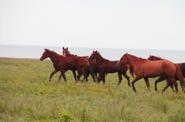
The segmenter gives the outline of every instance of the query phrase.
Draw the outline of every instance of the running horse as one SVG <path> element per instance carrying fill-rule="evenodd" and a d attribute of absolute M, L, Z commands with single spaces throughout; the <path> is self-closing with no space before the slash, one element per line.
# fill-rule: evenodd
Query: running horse
<path fill-rule="evenodd" d="M 73 54 L 71 54 L 68 48 L 67 46 L 67 48 L 63 47 L 62 55 L 63 54 L 65 56 L 74 56 L 88 59 L 88 56 L 80 56 Z"/>
<path fill-rule="evenodd" d="M 77 83 L 76 76 L 75 70 L 76 70 L 83 73 L 84 76 L 87 77 L 87 75 L 85 71 L 85 67 L 86 69 L 89 65 L 89 62 L 88 61 L 83 59 L 84 58 L 68 57 L 67 57 L 60 55 L 53 51 L 48 49 L 45 49 L 41 57 L 40 58 L 41 62 L 42 61 L 47 58 L 50 58 L 51 62 L 52 61 L 54 69 L 54 71 L 50 74 L 49 81 L 51 81 L 52 76 L 55 74 L 60 71 L 61 73 L 60 77 L 59 75 L 59 81 L 63 75 L 64 82 L 65 81 L 66 83 L 66 78 L 65 73 L 67 70 L 71 70 L 73 73 L 74 77 Z"/>
<path fill-rule="evenodd" d="M 90 64 L 88 68 L 86 68 L 87 77 L 86 78 L 84 76 L 84 79 L 86 79 L 87 82 L 88 80 L 88 78 L 87 78 L 89 75 L 89 73 L 92 77 L 94 82 L 96 81 L 95 78 L 96 77 L 97 79 L 97 76 L 94 69 L 96 69 L 94 67 L 96 63 L 95 61 L 89 61 L 88 59 L 88 56 L 78 56 L 70 53 L 69 49 L 68 48 L 68 47 L 65 48 L 64 46 L 63 49 L 62 54 L 67 57 L 71 57 L 84 58 L 84 60 L 88 60 L 89 64 L 90 62 Z M 79 72 L 78 73 L 77 79 L 79 80 L 82 74 L 83 73 Z"/>
<path fill-rule="evenodd" d="M 155 82 L 155 89 L 157 92 L 157 83 L 164 81 L 166 79 L 165 75 L 161 75 Z M 178 65 L 180 67 L 183 77 L 185 77 L 185 63 L 179 63 L 175 64 Z M 165 60 L 167 59 L 163 59 L 163 58 L 152 55 L 151 54 L 148 58 L 148 60 Z M 179 80 L 177 76 L 176 75 L 176 80 Z M 177 88 L 177 90 L 178 90 L 178 89 Z"/>
<path fill-rule="evenodd" d="M 121 83 L 122 79 L 122 75 L 127 79 L 128 83 L 129 87 L 130 86 L 130 82 L 129 78 L 126 73 L 128 68 L 127 65 L 123 64 L 124 65 L 118 65 L 117 62 L 119 61 L 111 61 L 106 59 L 102 57 L 98 51 L 93 51 L 90 57 L 89 56 L 89 60 L 96 60 L 97 64 L 97 72 L 99 73 L 98 82 L 103 81 L 103 84 L 105 84 L 105 74 L 109 73 L 113 73 L 117 72 L 118 74 L 118 76 L 119 80 L 118 85 Z"/>
<path fill-rule="evenodd" d="M 169 86 L 174 87 L 172 86 L 176 84 L 175 76 L 177 76 L 179 80 L 180 78 L 181 85 L 184 91 L 184 86 L 185 84 L 183 76 L 180 69 L 178 65 L 176 65 L 173 63 L 167 60 L 163 60 L 153 61 L 137 57 L 133 55 L 126 53 L 121 58 L 119 62 L 120 66 L 122 64 L 127 64 L 132 67 L 133 67 L 133 71 L 136 76 L 132 82 L 132 87 L 134 92 L 136 92 L 136 89 L 134 85 L 137 81 L 143 78 L 144 78 L 148 88 L 149 84 L 148 78 L 156 77 L 158 76 L 165 75 L 167 80 L 167 84 L 162 91 L 163 93 Z"/>

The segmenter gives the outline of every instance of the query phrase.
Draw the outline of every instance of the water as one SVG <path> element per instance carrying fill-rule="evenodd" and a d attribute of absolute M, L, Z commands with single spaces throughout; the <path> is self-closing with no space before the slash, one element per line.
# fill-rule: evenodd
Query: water
<path fill-rule="evenodd" d="M 185 62 L 185 51 L 178 51 L 160 50 L 149 50 L 123 49 L 119 49 L 97 48 L 75 48 L 73 47 L 69 48 L 69 49 L 71 53 L 76 54 L 82 56 L 90 56 L 93 50 L 98 50 L 102 56 L 108 59 L 113 60 L 119 60 L 122 55 L 127 52 L 143 58 L 147 58 L 150 55 L 154 55 L 168 59 L 174 62 Z M 58 53 L 62 54 L 62 47 L 51 47 L 33 46 L 24 46 L 6 45 L 0 45 L 0 57 L 4 57 L 23 58 L 32 58 L 39 59 L 42 54 L 44 50 L 44 48 L 47 48 L 55 51 Z"/>

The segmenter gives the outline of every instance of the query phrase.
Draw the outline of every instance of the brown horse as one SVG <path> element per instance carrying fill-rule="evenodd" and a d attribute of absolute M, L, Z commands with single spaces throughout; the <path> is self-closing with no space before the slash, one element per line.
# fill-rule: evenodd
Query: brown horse
<path fill-rule="evenodd" d="M 66 82 L 66 78 L 65 73 L 67 70 L 71 70 L 73 73 L 75 79 L 77 82 L 76 77 L 75 69 L 76 70 L 80 72 L 82 72 L 85 77 L 87 76 L 86 72 L 84 71 L 86 67 L 90 66 L 89 65 L 89 62 L 83 58 L 70 57 L 66 57 L 58 54 L 55 52 L 48 49 L 45 49 L 45 50 L 40 58 L 41 62 L 42 61 L 47 58 L 50 58 L 51 62 L 52 60 L 53 66 L 56 69 L 50 74 L 49 81 L 51 81 L 52 76 L 58 72 L 59 70 L 61 73 L 61 74 L 59 78 L 60 81 L 62 75 L 63 77 L 63 78 Z"/>
<path fill-rule="evenodd" d="M 63 47 L 63 52 L 61 53 L 65 56 L 76 56 L 78 55 L 71 54 L 68 49 L 68 47 L 64 48 L 66 47 Z M 88 59 L 88 56 L 77 56 L 80 57 Z"/>
<path fill-rule="evenodd" d="M 63 52 L 62 52 L 64 56 L 69 57 L 84 58 L 85 61 L 86 59 L 89 63 L 90 64 L 89 67 L 86 68 L 86 72 L 88 77 L 90 73 L 90 75 L 91 75 L 95 83 L 95 80 L 96 82 L 95 77 L 96 75 L 93 69 L 94 69 L 93 66 L 94 66 L 96 62 L 94 61 L 90 61 L 88 60 L 88 56 L 78 56 L 70 53 L 67 46 L 67 48 L 64 48 L 63 46 Z M 83 73 L 79 72 L 78 73 L 77 79 L 81 79 L 80 78 L 82 74 Z M 88 80 L 87 76 L 86 79 L 84 76 L 84 80 L 85 78 L 87 82 Z"/>
<path fill-rule="evenodd" d="M 63 54 L 65 56 L 76 56 L 78 55 L 71 54 L 68 49 L 68 46 L 67 48 L 63 47 L 62 55 Z"/>
<path fill-rule="evenodd" d="M 165 80 L 166 79 L 165 75 L 161 75 L 155 82 L 155 89 L 157 92 L 157 83 L 158 83 Z M 185 77 L 185 63 L 179 63 L 175 64 L 178 65 L 180 67 L 183 77 Z M 148 60 L 165 60 L 163 58 L 151 55 L 152 56 L 149 56 Z M 176 75 L 176 80 L 179 80 L 177 76 Z M 177 90 L 178 90 L 178 89 L 177 88 Z"/>
<path fill-rule="evenodd" d="M 176 74 L 177 76 L 180 80 L 184 91 L 184 87 L 185 83 L 183 77 L 183 76 L 179 67 L 173 63 L 167 60 L 152 61 L 150 60 L 140 58 L 130 54 L 126 53 L 121 58 L 119 62 L 119 64 L 127 64 L 133 67 L 134 73 L 136 76 L 132 82 L 132 87 L 135 92 L 136 92 L 136 90 L 134 84 L 137 81 L 143 78 L 147 81 L 146 83 L 148 83 L 148 77 L 149 78 L 155 77 L 163 75 L 165 75 L 167 80 L 167 84 L 162 91 L 163 93 L 169 86 L 173 87 L 173 84 L 174 86 L 176 82 L 175 79 Z M 150 84 L 146 84 L 148 85 Z"/>
<path fill-rule="evenodd" d="M 102 57 L 98 51 L 93 51 L 93 52 L 89 58 L 89 60 L 96 60 L 97 63 L 96 70 L 99 74 L 98 81 L 98 82 L 103 81 L 104 85 L 105 83 L 105 74 L 109 73 L 113 73 L 117 72 L 118 74 L 118 76 L 119 80 L 118 85 L 121 83 L 122 79 L 122 75 L 127 79 L 128 83 L 129 87 L 130 86 L 130 82 L 129 78 L 126 73 L 128 68 L 127 65 L 118 65 L 117 62 L 119 61 L 111 61 L 106 59 Z"/>

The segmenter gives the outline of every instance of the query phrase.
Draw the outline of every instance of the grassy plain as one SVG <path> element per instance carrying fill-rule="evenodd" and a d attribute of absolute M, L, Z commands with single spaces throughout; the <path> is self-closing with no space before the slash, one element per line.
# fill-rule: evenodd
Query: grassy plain
<path fill-rule="evenodd" d="M 150 79 L 151 89 L 150 91 L 147 90 L 144 81 L 141 80 L 136 83 L 136 89 L 138 90 L 138 94 L 134 93 L 131 88 L 127 86 L 126 78 L 122 80 L 121 86 L 117 86 L 118 79 L 117 74 L 108 74 L 105 85 L 94 83 L 90 77 L 90 82 L 76 84 L 69 70 L 66 74 L 68 80 L 67 84 L 62 80 L 58 82 L 59 73 L 53 77 L 52 82 L 48 82 L 48 78 L 53 69 L 52 65 L 50 61 L 43 61 L 28 59 L 16 59 L 0 58 L 0 121 L 10 121 L 14 122 L 27 121 L 39 121 L 43 122 L 47 121 L 76 122 L 185 122 L 185 94 L 181 91 L 177 94 L 168 89 L 164 94 L 158 93 L 153 90 L 154 79 Z M 165 82 L 158 84 L 160 92 L 165 85 Z"/>

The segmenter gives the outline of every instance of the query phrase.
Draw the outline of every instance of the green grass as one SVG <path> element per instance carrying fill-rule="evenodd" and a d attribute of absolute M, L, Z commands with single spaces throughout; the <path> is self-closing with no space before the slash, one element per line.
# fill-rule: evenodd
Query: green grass
<path fill-rule="evenodd" d="M 154 80 L 156 79 L 150 79 L 151 89 L 149 92 L 143 80 L 138 81 L 135 86 L 138 92 L 136 95 L 128 85 L 125 78 L 123 80 L 120 86 L 117 86 L 118 79 L 117 74 L 109 74 L 106 78 L 106 85 L 93 83 L 91 77 L 89 82 L 76 84 L 70 71 L 66 72 L 67 84 L 62 80 L 58 82 L 59 73 L 53 77 L 52 82 L 48 82 L 48 78 L 53 69 L 52 65 L 50 61 L 44 61 L 25 59 L 6 59 L 1 58 L 0 61 L 0 121 L 11 121 L 15 122 L 26 121 L 44 121 L 78 122 L 159 122 L 181 122 L 185 121 L 185 94 L 181 91 L 177 94 L 173 92 L 170 88 L 163 94 L 155 92 L 153 88 Z M 158 84 L 160 92 L 165 85 L 165 82 Z"/>

